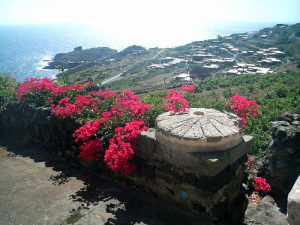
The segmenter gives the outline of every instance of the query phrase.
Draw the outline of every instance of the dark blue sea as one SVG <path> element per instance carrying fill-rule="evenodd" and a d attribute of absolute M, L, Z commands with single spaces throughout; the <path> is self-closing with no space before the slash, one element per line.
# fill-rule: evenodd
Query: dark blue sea
<path fill-rule="evenodd" d="M 28 77 L 41 77 L 45 76 L 50 77 L 58 72 L 54 70 L 43 70 L 47 60 L 51 59 L 56 53 L 72 51 L 74 47 L 81 46 L 85 49 L 93 47 L 109 47 L 120 50 L 130 45 L 135 44 L 142 45 L 147 48 L 154 47 L 172 47 L 186 44 L 193 41 L 197 41 L 214 38 L 218 35 L 228 35 L 234 33 L 238 33 L 258 30 L 266 27 L 270 27 L 274 25 L 265 23 L 259 24 L 245 24 L 238 23 L 228 24 L 219 24 L 218 26 L 200 27 L 183 35 L 173 35 L 170 37 L 160 37 L 158 33 L 156 39 L 151 38 L 140 40 L 136 36 L 131 39 L 130 34 L 125 37 L 123 33 L 113 37 L 108 34 L 101 33 L 101 31 L 80 25 L 12 25 L 0 26 L 0 72 L 8 72 L 21 81 Z"/>

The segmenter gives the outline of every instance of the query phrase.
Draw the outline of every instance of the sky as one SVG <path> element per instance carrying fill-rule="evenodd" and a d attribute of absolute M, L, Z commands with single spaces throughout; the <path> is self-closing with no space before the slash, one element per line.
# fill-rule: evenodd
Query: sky
<path fill-rule="evenodd" d="M 160 38 L 160 42 L 167 46 L 170 38 L 176 35 L 179 44 L 192 40 L 200 39 L 206 35 L 199 30 L 205 30 L 205 26 L 210 27 L 215 24 L 238 22 L 241 23 L 267 23 L 271 24 L 282 23 L 293 23 L 300 22 L 300 0 L 46 0 L 0 0 L 0 25 L 15 24 L 43 24 L 47 23 L 56 24 L 82 24 L 108 35 L 110 37 L 117 39 L 122 35 L 122 38 L 132 42 L 144 43 L 141 40 Z"/>
<path fill-rule="evenodd" d="M 300 22 L 300 0 L 50 0 L 0 0 L 0 24 L 19 24 L 52 23 L 78 23 L 92 25 L 106 28 L 109 26 L 124 27 L 151 26 L 163 26 L 162 24 L 170 26 L 178 26 L 189 24 L 189 26 L 195 26 L 200 23 L 208 23 L 225 21 L 254 22 L 293 23 Z"/>

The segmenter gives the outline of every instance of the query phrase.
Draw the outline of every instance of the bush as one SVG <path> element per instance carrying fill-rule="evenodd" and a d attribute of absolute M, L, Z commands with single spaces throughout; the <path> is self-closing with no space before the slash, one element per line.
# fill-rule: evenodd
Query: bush
<path fill-rule="evenodd" d="M 9 74 L 1 73 L 0 74 L 0 112 L 5 109 L 5 106 L 10 102 L 16 100 L 17 93 L 16 91 L 17 83 L 15 79 L 11 76 Z"/>

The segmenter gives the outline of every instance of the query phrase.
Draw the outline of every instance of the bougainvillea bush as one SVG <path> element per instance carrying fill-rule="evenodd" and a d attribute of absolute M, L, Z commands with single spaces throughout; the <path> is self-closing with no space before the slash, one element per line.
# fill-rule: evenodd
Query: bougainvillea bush
<path fill-rule="evenodd" d="M 182 91 L 189 92 L 193 92 L 191 93 L 196 92 L 196 88 L 197 89 L 195 85 L 191 84 L 189 85 L 185 85 L 181 86 L 180 90 L 181 89 Z"/>
<path fill-rule="evenodd" d="M 134 162 L 135 156 L 138 152 L 137 139 L 141 132 L 147 130 L 149 122 L 152 118 L 150 113 L 151 105 L 143 103 L 138 96 L 131 91 L 126 90 L 119 93 L 109 90 L 100 91 L 94 83 L 81 84 L 77 84 L 69 86 L 64 85 L 60 85 L 56 82 L 47 78 L 42 79 L 34 78 L 28 78 L 25 82 L 21 83 L 17 88 L 19 100 L 39 106 L 48 106 L 52 108 L 52 113 L 60 119 L 71 118 L 78 122 L 82 126 L 73 133 L 74 140 L 79 146 L 80 151 L 79 155 L 82 159 L 95 161 L 103 160 L 110 169 L 121 173 L 126 176 L 132 174 L 136 169 Z M 163 108 L 174 113 L 179 112 L 183 112 L 189 108 L 189 104 L 185 99 L 183 94 L 175 90 L 171 90 L 165 98 Z"/>
<path fill-rule="evenodd" d="M 174 89 L 169 91 L 169 95 L 168 95 L 164 98 L 168 100 L 168 102 L 164 107 L 167 111 L 175 113 L 181 112 L 185 112 L 186 110 L 190 108 L 188 101 L 185 98 L 183 94 L 178 91 Z"/>
<path fill-rule="evenodd" d="M 256 102 L 255 100 L 249 99 L 237 93 L 228 100 L 226 104 L 231 107 L 229 108 L 233 111 L 241 118 L 243 126 L 244 128 L 247 124 L 248 118 L 251 117 L 257 118 L 259 116 L 259 112 L 258 110 L 260 107 Z"/>

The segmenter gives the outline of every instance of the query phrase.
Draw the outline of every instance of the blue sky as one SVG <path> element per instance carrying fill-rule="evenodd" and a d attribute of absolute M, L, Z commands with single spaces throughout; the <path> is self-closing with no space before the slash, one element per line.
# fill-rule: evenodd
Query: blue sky
<path fill-rule="evenodd" d="M 72 0 L 53 0 L 49 1 L 41 0 L 0 0 L 0 24 L 18 24 L 51 23 L 75 23 L 87 24 L 107 28 L 109 22 L 110 26 L 120 27 L 155 26 L 159 26 L 163 23 L 176 26 L 197 26 L 197 24 L 214 23 L 231 21 L 244 22 L 254 22 L 291 23 L 300 22 L 300 0 L 182 0 L 89 0 L 80 1 Z"/>

